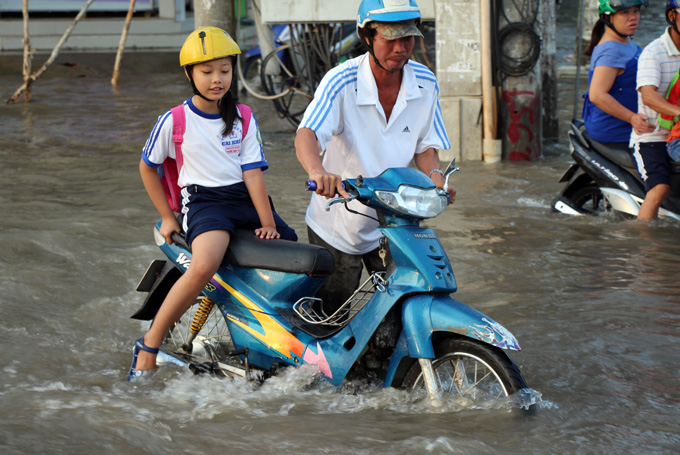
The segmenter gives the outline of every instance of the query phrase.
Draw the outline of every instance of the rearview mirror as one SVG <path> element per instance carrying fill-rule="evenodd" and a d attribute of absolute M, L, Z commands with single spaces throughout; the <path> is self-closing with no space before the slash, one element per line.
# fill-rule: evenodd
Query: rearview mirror
<path fill-rule="evenodd" d="M 447 168 L 444 173 L 445 180 L 445 184 L 443 188 L 443 192 L 448 192 L 449 181 L 449 177 L 454 173 L 458 171 L 459 171 L 459 167 L 456 167 L 456 158 L 453 158 L 453 159 L 449 164 Z"/>

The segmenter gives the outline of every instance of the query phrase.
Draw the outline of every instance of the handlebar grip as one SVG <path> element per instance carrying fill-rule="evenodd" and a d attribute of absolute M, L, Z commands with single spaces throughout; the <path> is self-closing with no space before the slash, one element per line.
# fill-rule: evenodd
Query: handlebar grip
<path fill-rule="evenodd" d="M 311 180 L 307 180 L 305 183 L 305 190 L 308 191 L 316 191 L 317 187 L 317 183 L 316 182 Z M 346 189 L 344 182 L 342 184 L 343 189 Z"/>
<path fill-rule="evenodd" d="M 188 250 L 190 250 L 190 248 L 184 237 L 176 232 L 171 233 L 171 239 L 177 244 L 183 247 Z"/>

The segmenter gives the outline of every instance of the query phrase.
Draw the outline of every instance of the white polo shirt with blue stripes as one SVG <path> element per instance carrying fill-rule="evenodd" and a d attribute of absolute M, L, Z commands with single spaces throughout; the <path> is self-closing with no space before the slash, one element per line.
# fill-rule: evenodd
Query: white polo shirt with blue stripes
<path fill-rule="evenodd" d="M 673 42 L 668 29 L 659 37 L 644 48 L 638 60 L 637 84 L 638 96 L 638 112 L 648 116 L 648 122 L 656 127 L 652 133 L 637 135 L 633 129 L 630 142 L 630 147 L 634 147 L 639 142 L 665 142 L 670 131 L 658 125 L 658 113 L 642 103 L 640 88 L 644 86 L 652 86 L 657 87 L 657 92 L 664 98 L 676 72 L 680 69 L 680 52 Z"/>
<path fill-rule="evenodd" d="M 313 100 L 307 108 L 299 128 L 307 127 L 314 131 L 324 154 L 322 163 L 326 171 L 337 174 L 343 178 L 370 177 L 377 176 L 389 167 L 408 167 L 414 156 L 430 149 L 449 149 L 450 144 L 444 125 L 439 100 L 439 90 L 436 76 L 424 65 L 411 61 L 404 66 L 401 87 L 388 122 L 378 98 L 377 86 L 369 64 L 370 53 L 351 59 L 332 69 L 325 75 L 315 93 Z M 376 229 L 377 222 L 349 212 L 340 203 L 332 206 L 330 212 L 325 210 L 326 198 L 313 194 L 306 215 L 306 224 L 332 247 L 349 254 L 363 254 L 377 248 L 381 233 Z M 353 200 L 349 205 L 352 209 L 375 217 L 375 211 Z"/>
<path fill-rule="evenodd" d="M 183 165 L 178 177 L 178 186 L 198 185 L 208 187 L 220 187 L 232 185 L 243 181 L 243 171 L 260 167 L 264 170 L 268 167 L 263 150 L 259 129 L 252 112 L 247 136 L 243 138 L 243 129 L 241 120 L 237 118 L 230 136 L 222 136 L 224 124 L 220 114 L 209 114 L 201 111 L 192 103 L 190 98 L 183 103 L 186 122 L 186 127 L 182 145 Z M 159 117 L 142 151 L 142 159 L 151 167 L 159 167 L 167 157 L 175 159 L 175 148 L 173 140 L 173 121 L 171 110 Z"/>

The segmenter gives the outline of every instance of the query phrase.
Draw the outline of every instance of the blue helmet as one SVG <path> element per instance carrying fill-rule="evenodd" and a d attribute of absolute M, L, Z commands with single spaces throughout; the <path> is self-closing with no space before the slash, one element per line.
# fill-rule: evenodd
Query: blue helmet
<path fill-rule="evenodd" d="M 666 11 L 677 9 L 679 9 L 680 7 L 678 0 L 667 0 L 666 3 Z"/>
<path fill-rule="evenodd" d="M 362 0 L 358 10 L 357 29 L 365 27 L 367 23 L 375 21 L 378 22 L 397 22 L 407 20 L 415 19 L 419 22 L 421 14 L 417 4 L 415 0 Z"/>

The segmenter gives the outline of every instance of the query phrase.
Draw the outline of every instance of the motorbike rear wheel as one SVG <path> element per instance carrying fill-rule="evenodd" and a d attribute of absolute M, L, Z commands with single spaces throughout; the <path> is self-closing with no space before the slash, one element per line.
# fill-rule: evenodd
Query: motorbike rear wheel
<path fill-rule="evenodd" d="M 436 381 L 442 396 L 449 395 L 466 399 L 473 403 L 480 403 L 507 397 L 527 387 L 526 383 L 519 369 L 501 349 L 471 339 L 451 337 L 439 341 L 435 346 L 435 358 L 432 363 Z M 416 389 L 424 388 L 422 371 L 418 362 L 414 362 L 407 372 L 402 383 L 405 388 Z"/>
<path fill-rule="evenodd" d="M 200 297 L 175 323 L 168 332 L 160 348 L 163 353 L 177 360 L 181 363 L 186 363 L 195 371 L 208 371 L 220 376 L 232 376 L 233 369 L 242 370 L 243 365 L 239 358 L 227 354 L 234 349 L 229 330 L 222 314 L 216 306 L 213 307 L 198 334 L 192 341 L 191 330 L 192 322 L 200 307 L 201 299 Z M 243 376 L 239 372 L 238 376 Z"/>
<path fill-rule="evenodd" d="M 594 184 L 590 184 L 576 190 L 571 197 L 572 207 L 581 213 L 597 216 L 609 211 L 609 206 L 598 186 Z"/>

